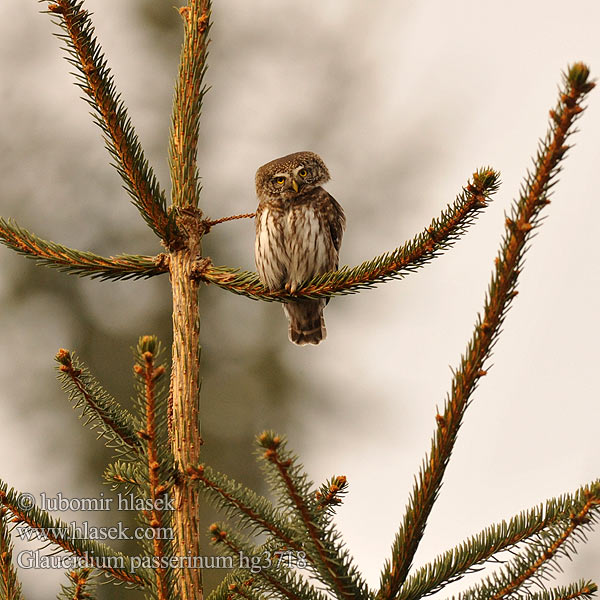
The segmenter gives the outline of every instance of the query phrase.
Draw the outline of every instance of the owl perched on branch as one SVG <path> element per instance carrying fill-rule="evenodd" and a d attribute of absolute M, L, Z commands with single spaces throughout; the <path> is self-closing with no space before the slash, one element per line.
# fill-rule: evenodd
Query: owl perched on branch
<path fill-rule="evenodd" d="M 293 294 L 301 283 L 315 276 L 338 268 L 339 254 L 345 223 L 344 212 L 336 200 L 320 186 L 330 179 L 328 170 L 321 158 L 312 152 L 298 152 L 274 160 L 260 167 L 256 174 L 256 189 L 259 202 L 256 217 L 255 259 L 258 273 L 263 284 L 271 290 L 285 289 Z M 298 345 L 317 344 L 327 337 L 323 315 L 326 299 L 302 300 L 283 304 L 284 311 L 289 321 L 289 340 Z"/>

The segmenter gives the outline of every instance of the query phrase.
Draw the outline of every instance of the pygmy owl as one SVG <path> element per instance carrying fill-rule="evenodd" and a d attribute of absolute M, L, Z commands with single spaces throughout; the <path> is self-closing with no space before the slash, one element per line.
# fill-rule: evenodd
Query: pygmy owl
<path fill-rule="evenodd" d="M 330 179 L 329 172 L 322 159 L 314 153 L 305 151 L 291 154 L 274 160 L 260 167 L 256 174 L 256 189 L 259 202 L 256 215 L 255 261 L 261 282 L 270 290 L 285 289 L 293 294 L 301 283 L 315 276 L 338 268 L 339 252 L 345 224 L 344 212 L 336 200 L 320 186 Z M 297 345 L 317 344 L 327 336 L 323 315 L 326 299 L 302 300 L 283 304 L 284 311 L 289 321 L 289 340 Z"/>

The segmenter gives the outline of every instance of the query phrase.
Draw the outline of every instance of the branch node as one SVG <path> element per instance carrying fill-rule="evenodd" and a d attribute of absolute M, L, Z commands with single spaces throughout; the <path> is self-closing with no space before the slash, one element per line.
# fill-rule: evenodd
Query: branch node
<path fill-rule="evenodd" d="M 164 253 L 160 253 L 154 257 L 153 261 L 156 266 L 161 269 L 168 270 L 170 261 L 170 258 L 168 254 Z"/>
<path fill-rule="evenodd" d="M 209 282 L 205 279 L 205 274 L 213 265 L 211 257 L 202 257 L 195 260 L 192 266 L 191 273 L 191 277 L 194 279 L 199 279 L 204 280 L 208 284 Z"/>
<path fill-rule="evenodd" d="M 193 480 L 198 480 L 202 478 L 204 474 L 204 465 L 199 465 L 198 467 L 190 466 L 186 469 L 186 473 L 192 481 Z"/>

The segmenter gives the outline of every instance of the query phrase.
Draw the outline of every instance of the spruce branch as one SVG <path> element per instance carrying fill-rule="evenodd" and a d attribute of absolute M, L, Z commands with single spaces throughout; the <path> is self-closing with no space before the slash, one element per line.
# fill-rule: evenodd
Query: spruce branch
<path fill-rule="evenodd" d="M 440 216 L 432 221 L 429 227 L 417 235 L 410 241 L 390 252 L 383 254 L 352 268 L 344 267 L 339 270 L 318 276 L 305 283 L 292 295 L 283 290 L 269 291 L 260 282 L 256 273 L 224 267 L 209 266 L 200 270 L 196 276 L 207 283 L 213 283 L 232 292 L 252 298 L 270 301 L 287 301 L 308 298 L 330 297 L 334 295 L 354 293 L 394 279 L 401 279 L 428 263 L 453 245 L 474 222 L 479 213 L 485 208 L 492 195 L 497 191 L 499 184 L 499 174 L 488 168 L 484 168 L 473 174 L 472 180 L 461 192 L 454 203 L 441 212 Z"/>
<path fill-rule="evenodd" d="M 590 600 L 595 597 L 598 590 L 598 586 L 594 582 L 581 580 L 579 582 L 569 585 L 539 592 L 527 592 L 526 595 L 512 596 L 516 598 L 521 598 L 529 600 L 578 600 L 576 599 Z"/>
<path fill-rule="evenodd" d="M 348 492 L 348 484 L 346 476 L 334 476 L 320 487 L 321 488 L 315 493 L 316 503 L 316 509 L 321 512 L 320 526 L 324 526 L 330 523 L 335 512 L 335 508 L 343 502 L 343 496 Z"/>
<path fill-rule="evenodd" d="M 168 272 L 168 265 L 165 255 L 160 255 L 156 257 L 124 254 L 106 258 L 90 252 L 80 251 L 49 241 L 44 240 L 22 228 L 12 221 L 0 218 L 0 242 L 9 248 L 34 260 L 39 264 L 52 267 L 71 274 L 106 280 L 118 280 L 147 278 Z"/>
<path fill-rule="evenodd" d="M 142 481 L 142 476 L 139 471 L 140 467 L 137 463 L 134 463 L 118 460 L 116 462 L 108 465 L 104 472 L 103 477 L 107 483 L 111 484 L 111 489 L 115 490 L 123 485 L 127 493 L 131 490 L 140 486 Z"/>
<path fill-rule="evenodd" d="M 338 294 L 354 293 L 392 279 L 400 279 L 424 265 L 452 246 L 474 221 L 498 186 L 498 175 L 489 170 L 483 170 L 474 174 L 473 182 L 466 187 L 452 206 L 442 212 L 425 231 L 419 234 L 409 242 L 393 251 L 379 256 L 351 269 L 347 267 L 314 278 L 292 295 L 284 291 L 268 291 L 259 281 L 256 273 L 228 268 L 213 266 L 211 262 L 201 261 L 192 274 L 198 279 L 255 299 L 271 301 L 284 301 L 307 297 L 326 297 Z M 0 218 L 0 241 L 10 248 L 42 264 L 72 274 L 107 280 L 136 279 L 153 277 L 169 271 L 168 258 L 162 254 L 155 257 L 124 254 L 106 258 L 93 253 L 73 249 L 57 243 L 44 240 L 14 223 Z M 205 231 L 222 220 L 200 222 L 182 213 L 179 220 L 185 236 L 187 229 Z"/>
<path fill-rule="evenodd" d="M 245 582 L 237 583 L 233 583 L 229 585 L 226 591 L 226 595 L 221 593 L 214 596 L 215 600 L 231 600 L 234 598 L 240 598 L 246 600 L 265 600 L 265 596 L 259 592 L 254 590 L 252 586 L 252 579 L 249 583 Z M 213 598 L 212 592 L 208 598 Z"/>
<path fill-rule="evenodd" d="M 303 547 L 308 559 L 335 596 L 340 599 L 365 600 L 370 597 L 369 591 L 358 570 L 352 563 L 351 557 L 340 541 L 340 536 L 331 525 L 325 529 L 319 526 L 320 516 L 317 501 L 311 490 L 312 484 L 301 470 L 294 455 L 287 451 L 284 440 L 272 432 L 263 432 L 257 439 L 260 446 L 265 449 L 263 456 L 266 466 L 267 473 L 275 487 L 281 489 L 282 500 L 292 509 L 298 521 L 298 526 L 303 528 L 307 543 Z"/>
<path fill-rule="evenodd" d="M 265 432 L 256 438 L 262 451 L 259 457 L 264 460 L 267 477 L 273 489 L 279 495 L 279 503 L 277 507 L 238 483 L 204 465 L 188 470 L 189 477 L 202 485 L 210 501 L 229 516 L 235 518 L 239 526 L 249 529 L 252 534 L 267 533 L 267 542 L 257 549 L 243 548 L 244 553 L 256 555 L 295 553 L 303 558 L 303 568 L 308 569 L 313 577 L 324 582 L 337 598 L 370 598 L 369 591 L 360 574 L 354 565 L 338 533 L 330 523 L 329 513 L 332 507 L 338 504 L 347 484 L 345 477 L 334 477 L 317 491 L 298 465 L 296 457 L 286 450 L 284 441 L 272 432 Z M 308 586 L 305 597 L 310 598 L 312 592 Z M 301 578 L 297 583 L 299 589 L 305 584 Z M 228 536 L 226 544 L 237 538 Z M 214 537 L 217 530 L 215 525 L 212 531 Z"/>
<path fill-rule="evenodd" d="M 207 499 L 215 506 L 222 510 L 226 517 L 236 517 L 238 526 L 249 528 L 253 533 L 263 532 L 271 535 L 278 540 L 285 546 L 298 550 L 302 547 L 294 540 L 294 536 L 283 514 L 274 507 L 270 501 L 241 484 L 205 465 L 200 465 L 199 467 L 187 469 L 190 479 L 198 482 L 203 488 Z"/>
<path fill-rule="evenodd" d="M 100 437 L 105 438 L 109 446 L 117 448 L 120 453 L 125 455 L 138 454 L 143 450 L 135 428 L 133 417 L 113 398 L 108 394 L 90 374 L 84 366 L 65 349 L 60 349 L 55 358 L 59 365 L 60 378 L 63 388 L 68 395 L 75 408 L 82 408 L 81 416 L 86 418 L 86 425 L 90 425 L 92 430 L 98 431 Z"/>
<path fill-rule="evenodd" d="M 146 159 L 124 104 L 116 90 L 114 80 L 101 49 L 94 35 L 94 28 L 88 11 L 83 9 L 83 0 L 50 0 L 47 13 L 58 17 L 58 24 L 65 33 L 56 35 L 66 43 L 67 61 L 78 70 L 75 74 L 78 86 L 82 89 L 93 111 L 94 119 L 103 132 L 107 149 L 115 161 L 115 166 L 124 182 L 124 187 L 146 222 L 168 247 L 175 233 L 173 223 L 166 210 L 166 197 Z"/>
<path fill-rule="evenodd" d="M 205 600 L 231 600 L 236 597 L 243 598 L 250 600 L 264 600 L 264 596 L 253 590 L 252 586 L 254 579 L 252 576 L 248 576 L 246 571 L 239 569 L 235 569 L 227 574 L 223 579 L 207 596 Z"/>
<path fill-rule="evenodd" d="M 165 373 L 165 366 L 156 364 L 156 359 L 160 352 L 160 347 L 156 338 L 152 336 L 145 336 L 140 339 L 137 347 L 138 359 L 134 367 L 134 372 L 142 381 L 142 392 L 144 400 L 144 412 L 146 417 L 145 430 L 141 433 L 141 437 L 146 443 L 146 452 L 149 494 L 152 508 L 148 512 L 147 518 L 149 526 L 157 533 L 162 532 L 169 519 L 162 505 L 169 487 L 161 477 L 161 460 L 158 449 L 160 442 L 157 409 L 156 387 L 158 381 Z M 154 586 L 157 600 L 168 600 L 171 596 L 167 569 L 163 566 L 167 557 L 167 550 L 165 541 L 159 533 L 152 538 L 152 555 L 156 562 L 157 566 L 154 570 Z M 169 461 L 167 469 L 172 470 L 172 461 Z"/>
<path fill-rule="evenodd" d="M 87 568 L 76 570 L 67 573 L 69 584 L 61 586 L 61 593 L 57 596 L 57 600 L 94 600 L 92 593 L 95 586 L 94 575 L 93 569 Z"/>
<path fill-rule="evenodd" d="M 70 535 L 71 530 L 70 525 L 60 520 L 53 518 L 45 511 L 31 504 L 31 499 L 18 493 L 12 489 L 8 489 L 6 484 L 0 480 L 0 505 L 9 510 L 14 523 L 28 526 L 32 529 L 37 531 L 40 537 L 55 545 L 59 548 L 85 561 L 89 565 L 120 581 L 143 587 L 148 585 L 150 581 L 149 576 L 145 569 L 132 570 L 129 557 L 93 540 L 83 539 Z"/>
<path fill-rule="evenodd" d="M 200 190 L 200 179 L 197 167 L 197 149 L 199 137 L 199 124 L 203 97 L 206 92 L 203 82 L 206 67 L 207 49 L 209 42 L 211 0 L 190 0 L 187 6 L 182 7 L 180 11 L 184 24 L 185 36 L 181 54 L 179 75 L 176 87 L 173 108 L 169 153 L 172 185 L 172 203 L 177 208 L 197 208 Z"/>
<path fill-rule="evenodd" d="M 10 535 L 8 523 L 8 510 L 4 507 L 0 505 L 0 600 L 22 600 L 21 586 L 18 580 L 17 573 L 13 563 L 13 547 Z"/>
<path fill-rule="evenodd" d="M 529 587 L 534 583 L 541 584 L 550 569 L 561 556 L 568 556 L 574 551 L 574 544 L 585 539 L 585 532 L 600 520 L 600 481 L 580 491 L 583 503 L 576 512 L 570 512 L 567 524 L 559 523 L 540 532 L 509 562 L 497 573 L 492 574 L 482 582 L 460 594 L 459 600 L 474 600 L 483 597 L 489 600 L 500 600 L 520 593 L 530 595 Z"/>
<path fill-rule="evenodd" d="M 492 558 L 500 552 L 513 549 L 518 552 L 518 545 L 547 530 L 559 528 L 563 529 L 569 527 L 572 521 L 572 516 L 581 513 L 588 506 L 591 497 L 600 498 L 600 483 L 596 482 L 590 486 L 584 486 L 574 494 L 548 500 L 545 504 L 520 513 L 507 522 L 503 521 L 496 525 L 491 526 L 452 549 L 440 555 L 432 562 L 419 569 L 407 579 L 396 596 L 397 600 L 416 600 L 436 592 L 447 584 L 454 582 Z"/>
<path fill-rule="evenodd" d="M 541 209 L 549 203 L 550 190 L 567 149 L 565 142 L 575 121 L 583 111 L 582 100 L 595 85 L 589 81 L 589 69 L 580 62 L 570 67 L 564 78 L 564 87 L 555 110 L 551 111 L 550 127 L 546 138 L 540 143 L 533 173 L 528 172 L 519 198 L 513 205 L 510 216 L 506 220 L 505 232 L 484 305 L 483 316 L 478 316 L 474 333 L 459 367 L 454 374 L 451 391 L 446 401 L 443 415 L 437 415 L 437 426 L 430 453 L 424 460 L 410 498 L 403 522 L 393 544 L 391 561 L 387 561 L 381 576 L 381 586 L 377 596 L 382 600 L 395 598 L 406 577 L 423 534 L 427 520 L 440 489 L 442 478 L 449 460 L 463 417 L 479 379 L 486 374 L 485 364 L 498 337 L 507 311 L 516 293 L 516 286 L 528 240 L 539 225 Z"/>
<path fill-rule="evenodd" d="M 291 554 L 274 551 L 273 546 L 268 543 L 257 548 L 252 547 L 247 541 L 227 530 L 221 524 L 212 524 L 210 530 L 212 543 L 216 546 L 225 549 L 225 553 L 235 559 L 248 560 L 248 567 L 244 567 L 252 577 L 252 582 L 246 584 L 246 588 L 264 594 L 268 597 L 286 598 L 290 600 L 327 600 L 327 596 L 320 592 L 310 584 L 302 579 L 292 568 L 295 564 Z M 289 565 L 286 563 L 289 555 Z"/>

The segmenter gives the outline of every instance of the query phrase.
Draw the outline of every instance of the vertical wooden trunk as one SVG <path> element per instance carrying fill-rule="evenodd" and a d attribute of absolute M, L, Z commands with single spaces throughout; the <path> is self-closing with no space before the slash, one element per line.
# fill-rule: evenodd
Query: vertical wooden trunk
<path fill-rule="evenodd" d="M 170 272 L 173 295 L 173 335 L 171 389 L 172 412 L 171 431 L 172 449 L 180 476 L 174 490 L 175 512 L 173 520 L 176 537 L 175 551 L 179 557 L 193 557 L 197 555 L 199 546 L 198 497 L 197 489 L 187 475 L 187 467 L 199 465 L 201 440 L 199 422 L 199 368 L 200 352 L 199 339 L 198 282 L 191 279 L 190 275 L 193 262 L 199 252 L 200 241 L 196 240 L 183 249 L 172 252 L 170 258 Z M 180 569 L 177 579 L 181 600 L 197 600 L 202 598 L 202 571 L 189 565 Z"/>

